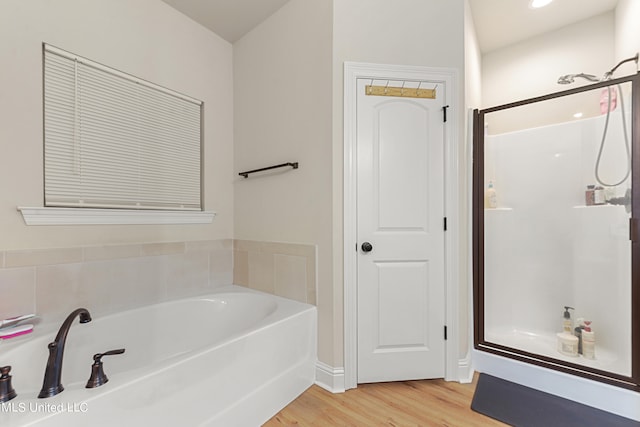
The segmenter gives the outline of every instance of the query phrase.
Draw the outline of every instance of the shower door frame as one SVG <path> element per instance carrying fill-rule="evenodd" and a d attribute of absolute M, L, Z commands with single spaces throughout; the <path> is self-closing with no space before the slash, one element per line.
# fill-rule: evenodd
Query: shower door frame
<path fill-rule="evenodd" d="M 528 99 L 480 110 L 476 109 L 473 113 L 473 207 L 472 211 L 473 241 L 473 294 L 474 316 L 474 349 L 574 375 L 640 392 L 640 138 L 640 73 L 637 74 Z M 632 86 L 631 153 L 631 178 L 632 208 L 630 221 L 631 261 L 631 376 L 626 376 L 560 360 L 486 341 L 484 333 L 485 324 L 484 319 L 485 308 L 484 293 L 484 118 L 486 114 L 559 98 L 610 86 L 630 82 Z"/>

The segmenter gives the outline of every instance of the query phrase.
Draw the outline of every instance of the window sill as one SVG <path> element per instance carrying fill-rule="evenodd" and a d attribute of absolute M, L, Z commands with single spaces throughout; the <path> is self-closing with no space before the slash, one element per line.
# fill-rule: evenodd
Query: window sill
<path fill-rule="evenodd" d="M 194 224 L 207 224 L 212 222 L 216 213 L 209 211 L 170 211 L 148 210 L 100 209 L 78 208 L 27 207 L 17 207 L 22 215 L 26 225 L 141 225 Z"/>

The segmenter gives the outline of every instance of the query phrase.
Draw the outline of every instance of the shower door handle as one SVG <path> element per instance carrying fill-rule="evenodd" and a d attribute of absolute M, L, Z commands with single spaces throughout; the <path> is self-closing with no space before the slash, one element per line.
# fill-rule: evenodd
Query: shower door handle
<path fill-rule="evenodd" d="M 365 253 L 371 252 L 373 248 L 372 244 L 369 242 L 364 242 L 361 246 L 362 251 Z"/>
<path fill-rule="evenodd" d="M 640 229 L 639 224 L 639 220 L 636 218 L 630 218 L 629 221 L 629 238 L 633 244 L 639 241 L 639 233 Z"/>

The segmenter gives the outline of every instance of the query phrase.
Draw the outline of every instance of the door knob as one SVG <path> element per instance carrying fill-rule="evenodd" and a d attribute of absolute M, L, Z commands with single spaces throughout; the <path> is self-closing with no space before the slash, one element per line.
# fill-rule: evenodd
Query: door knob
<path fill-rule="evenodd" d="M 373 246 L 368 242 L 364 242 L 361 246 L 362 251 L 366 253 L 370 252 L 373 248 Z"/>

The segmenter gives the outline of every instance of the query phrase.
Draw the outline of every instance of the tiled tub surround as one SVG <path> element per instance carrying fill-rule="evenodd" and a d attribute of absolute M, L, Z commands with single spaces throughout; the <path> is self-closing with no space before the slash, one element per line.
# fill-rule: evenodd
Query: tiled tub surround
<path fill-rule="evenodd" d="M 10 251 L 0 252 L 0 320 L 27 313 L 36 313 L 43 322 L 60 322 L 74 309 L 83 306 L 90 310 L 94 318 L 132 308 L 188 296 L 205 294 L 218 287 L 232 283 L 233 262 L 232 239 L 218 240 L 82 247 L 74 248 Z"/>
<path fill-rule="evenodd" d="M 316 301 L 316 284 L 317 280 L 316 257 L 317 250 L 315 245 L 241 240 L 234 240 L 233 250 L 234 256 L 233 283 L 238 285 L 315 305 Z"/>

